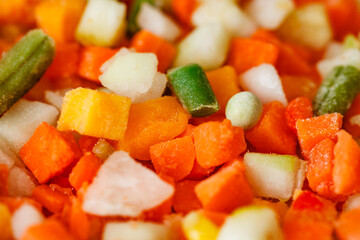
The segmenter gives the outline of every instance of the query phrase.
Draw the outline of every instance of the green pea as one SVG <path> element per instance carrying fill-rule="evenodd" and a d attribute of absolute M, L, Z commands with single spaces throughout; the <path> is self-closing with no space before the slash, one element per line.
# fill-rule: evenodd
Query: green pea
<path fill-rule="evenodd" d="M 353 66 L 347 65 L 349 66 L 339 66 L 333 69 L 330 73 L 322 83 L 314 99 L 313 103 L 314 111 L 315 115 L 322 115 L 336 112 L 344 115 L 349 108 L 354 99 L 360 90 L 360 71 Z"/>
<path fill-rule="evenodd" d="M 231 121 L 233 126 L 241 127 L 245 130 L 250 129 L 255 126 L 260 119 L 262 114 L 262 104 L 258 97 L 252 93 L 247 91 L 246 91 L 235 94 L 228 102 L 225 110 L 226 118 Z"/>

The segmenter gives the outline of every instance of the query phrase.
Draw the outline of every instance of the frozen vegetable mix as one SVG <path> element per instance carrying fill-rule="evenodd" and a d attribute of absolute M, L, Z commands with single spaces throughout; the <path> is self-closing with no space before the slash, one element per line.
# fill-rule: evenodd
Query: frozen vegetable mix
<path fill-rule="evenodd" d="M 0 0 L 0 240 L 284 240 L 354 240 L 360 238 L 360 1 L 353 0 Z"/>

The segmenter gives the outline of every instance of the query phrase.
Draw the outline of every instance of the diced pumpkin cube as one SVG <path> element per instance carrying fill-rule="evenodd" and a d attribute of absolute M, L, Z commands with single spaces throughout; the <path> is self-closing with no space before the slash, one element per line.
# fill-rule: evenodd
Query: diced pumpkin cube
<path fill-rule="evenodd" d="M 94 90 L 81 88 L 77 88 L 67 93 L 64 98 L 64 101 L 60 118 L 58 122 L 58 129 L 61 131 L 70 130 L 74 130 L 82 134 L 101 138 L 105 138 L 115 140 L 122 140 L 127 126 L 128 119 L 131 102 L 129 98 L 109 93 L 102 92 Z"/>

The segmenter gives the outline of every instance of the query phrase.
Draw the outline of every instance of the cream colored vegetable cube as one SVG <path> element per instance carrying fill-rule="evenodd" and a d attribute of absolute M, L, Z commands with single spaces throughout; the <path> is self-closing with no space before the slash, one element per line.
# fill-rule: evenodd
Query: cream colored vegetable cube
<path fill-rule="evenodd" d="M 87 4 L 76 31 L 76 39 L 80 42 L 85 45 L 95 45 L 107 47 L 113 47 L 117 46 L 124 36 L 126 24 L 126 4 L 115 0 L 89 0 Z"/>

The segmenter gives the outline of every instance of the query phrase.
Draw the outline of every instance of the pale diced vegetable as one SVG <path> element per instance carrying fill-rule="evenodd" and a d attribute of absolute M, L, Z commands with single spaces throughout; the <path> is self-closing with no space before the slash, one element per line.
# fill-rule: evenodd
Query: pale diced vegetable
<path fill-rule="evenodd" d="M 13 214 L 11 220 L 12 231 L 13 235 L 16 240 L 21 239 L 22 236 L 26 231 L 29 227 L 39 224 L 44 221 L 44 218 L 42 214 L 38 209 L 31 205 L 27 203 L 23 203 Z"/>
<path fill-rule="evenodd" d="M 332 38 L 332 32 L 325 7 L 319 3 L 315 3 L 311 4 L 308 4 L 302 7 L 298 8 L 292 13 L 288 17 L 283 23 L 280 27 L 278 32 L 281 37 L 287 40 L 310 47 L 316 49 L 320 49 L 326 46 L 326 45 Z"/>
<path fill-rule="evenodd" d="M 0 119 L 0 136 L 13 152 L 17 154 L 19 153 L 21 147 L 29 140 L 33 133 L 40 123 L 45 122 L 49 123 L 51 125 L 55 125 L 58 115 L 58 110 L 54 107 L 50 105 L 35 101 L 33 102 L 22 99 L 10 108 Z"/>
<path fill-rule="evenodd" d="M 113 47 L 117 46 L 124 37 L 126 22 L 126 4 L 115 0 L 89 0 L 87 4 L 76 31 L 76 39 L 80 42 L 85 45 L 95 45 L 107 47 Z"/>
<path fill-rule="evenodd" d="M 174 191 L 174 187 L 164 181 L 152 171 L 133 160 L 126 152 L 119 151 L 113 153 L 105 162 L 101 167 L 92 183 L 88 188 L 85 194 L 82 207 L 85 212 L 92 214 L 103 216 L 120 216 L 137 217 L 144 211 L 158 206 L 171 197 Z"/>
<path fill-rule="evenodd" d="M 11 168 L 9 172 L 8 179 L 8 186 L 7 184 L 8 191 L 10 196 L 31 196 L 34 189 L 36 185 L 36 181 L 34 177 L 31 172 L 24 168 L 16 167 Z"/>
<path fill-rule="evenodd" d="M 317 63 L 317 69 L 323 79 L 336 67 L 343 65 L 350 65 L 360 70 L 360 50 L 356 49 L 350 49 L 346 51 L 335 57 L 327 59 L 322 60 Z"/>
<path fill-rule="evenodd" d="M 140 28 L 148 31 L 166 40 L 171 42 L 177 39 L 181 33 L 180 29 L 174 21 L 159 9 L 145 2 L 141 6 L 140 10 L 137 17 L 137 23 Z"/>
<path fill-rule="evenodd" d="M 221 66 L 224 62 L 226 58 L 229 46 L 230 35 L 224 28 L 221 24 L 211 24 L 209 25 L 201 26 L 197 28 L 184 39 L 178 46 L 178 54 L 175 61 L 174 65 L 175 67 L 182 66 L 193 63 L 197 63 L 205 70 L 213 69 Z"/>
<path fill-rule="evenodd" d="M 170 235 L 169 228 L 163 225 L 155 223 L 135 221 L 131 221 L 127 222 L 110 222 L 105 225 L 102 237 L 103 240 L 117 240 L 121 239 L 132 240 L 170 240 Z"/>
<path fill-rule="evenodd" d="M 267 64 L 263 64 L 259 66 L 250 69 L 240 76 L 240 84 L 242 88 L 255 94 L 261 101 L 264 104 L 268 103 L 275 100 L 279 101 L 285 106 L 287 105 L 287 101 L 282 85 L 281 80 L 276 70 L 273 65 Z"/>
<path fill-rule="evenodd" d="M 13 167 L 15 165 L 19 166 L 23 166 L 22 161 L 13 153 L 5 142 L 0 139 L 0 164 L 3 164 L 7 166 L 8 168 L 9 169 Z"/>
<path fill-rule="evenodd" d="M 274 198 L 286 201 L 291 198 L 295 189 L 301 189 L 304 180 L 305 164 L 302 160 L 298 159 L 296 156 L 288 155 L 253 153 L 246 153 L 244 157 L 244 161 L 246 168 L 246 175 L 250 185 L 254 191 L 255 196 Z"/>
<path fill-rule="evenodd" d="M 221 23 L 224 27 L 231 35 L 236 36 L 241 36 L 245 27 L 246 22 L 244 18 L 245 18 L 244 14 L 234 1 L 206 1 L 199 6 L 192 15 L 192 22 L 194 26 L 201 26 L 211 24 Z"/>
<path fill-rule="evenodd" d="M 260 27 L 267 29 L 273 30 L 278 28 L 284 20 L 295 8 L 293 0 L 253 0 L 249 2 L 246 8 L 246 12 L 253 18 Z"/>
<path fill-rule="evenodd" d="M 182 229 L 188 240 L 216 240 L 219 230 L 217 226 L 211 221 L 202 214 L 199 212 L 191 212 L 185 216 L 182 222 Z"/>
<path fill-rule="evenodd" d="M 61 110 L 63 101 L 63 97 L 64 97 L 67 91 L 72 90 L 70 89 L 62 89 L 64 90 L 55 91 L 51 91 L 49 90 L 45 91 L 44 96 L 46 101 L 50 104 L 57 108 L 59 110 Z"/>
<path fill-rule="evenodd" d="M 133 103 L 137 103 L 156 98 L 161 97 L 166 85 L 166 78 L 164 75 L 157 73 L 157 68 L 158 62 L 155 54 L 151 53 L 142 53 L 126 52 L 121 50 L 120 54 L 117 54 L 105 64 L 104 71 L 102 75 L 99 78 L 102 84 L 113 92 L 117 94 L 131 98 Z"/>
<path fill-rule="evenodd" d="M 282 240 L 283 238 L 279 223 L 278 222 L 276 213 L 272 209 L 267 207 L 261 206 L 251 205 L 253 206 L 247 206 L 236 210 L 228 217 L 223 225 L 220 230 L 217 240 L 261 240 L 263 239 Z"/>
<path fill-rule="evenodd" d="M 344 49 L 343 44 L 342 44 L 338 42 L 332 41 L 326 47 L 323 59 L 330 59 L 336 57 L 340 55 L 344 52 Z"/>

